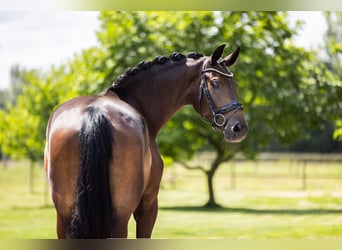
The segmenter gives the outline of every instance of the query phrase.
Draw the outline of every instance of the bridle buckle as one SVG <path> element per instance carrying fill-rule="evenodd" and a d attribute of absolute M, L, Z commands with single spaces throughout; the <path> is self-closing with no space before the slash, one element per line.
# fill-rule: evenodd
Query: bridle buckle
<path fill-rule="evenodd" d="M 226 121 L 226 119 L 223 114 L 218 113 L 220 114 L 215 114 L 213 118 L 213 122 L 217 127 L 221 127 L 225 125 Z"/>

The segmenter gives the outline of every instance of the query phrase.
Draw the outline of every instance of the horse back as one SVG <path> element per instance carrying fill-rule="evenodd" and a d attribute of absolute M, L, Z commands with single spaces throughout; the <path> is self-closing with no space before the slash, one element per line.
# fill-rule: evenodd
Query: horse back
<path fill-rule="evenodd" d="M 63 141 L 68 145 L 71 145 L 75 148 L 79 147 L 77 142 L 86 111 L 90 107 L 96 107 L 100 109 L 105 117 L 109 120 L 112 125 L 112 129 L 115 130 L 115 136 L 125 138 L 122 140 L 115 140 L 114 143 L 126 144 L 133 145 L 139 143 L 146 150 L 149 146 L 149 137 L 147 125 L 145 119 L 132 107 L 125 102 L 121 101 L 115 94 L 111 95 L 101 95 L 77 97 L 66 102 L 59 106 L 51 115 L 47 126 L 46 135 L 47 142 L 46 147 L 47 154 L 49 153 L 51 144 L 54 140 Z M 58 143 L 53 143 L 55 145 L 54 150 Z"/>

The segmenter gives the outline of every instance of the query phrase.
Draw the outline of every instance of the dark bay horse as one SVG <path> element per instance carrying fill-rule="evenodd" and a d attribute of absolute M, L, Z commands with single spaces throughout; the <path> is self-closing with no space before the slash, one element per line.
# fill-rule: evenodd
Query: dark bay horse
<path fill-rule="evenodd" d="M 186 56 L 179 53 L 173 53 L 168 57 L 160 56 L 149 62 L 142 62 L 136 67 L 130 69 L 115 82 L 112 87 L 97 95 L 78 97 L 66 102 L 58 107 L 51 116 L 47 128 L 47 138 L 44 161 L 50 184 L 52 197 L 57 213 L 57 238 L 116 238 L 127 237 L 127 225 L 132 213 L 136 221 L 136 237 L 150 238 L 156 218 L 158 207 L 158 192 L 163 170 L 163 163 L 156 142 L 157 133 L 176 111 L 188 103 L 217 130 L 222 131 L 227 142 L 240 142 L 247 134 L 248 128 L 243 116 L 242 105 L 237 99 L 237 84 L 233 79 L 233 74 L 228 67 L 234 64 L 239 54 L 239 48 L 225 58 L 221 58 L 225 45 L 221 45 L 209 57 L 196 53 L 191 53 Z"/>

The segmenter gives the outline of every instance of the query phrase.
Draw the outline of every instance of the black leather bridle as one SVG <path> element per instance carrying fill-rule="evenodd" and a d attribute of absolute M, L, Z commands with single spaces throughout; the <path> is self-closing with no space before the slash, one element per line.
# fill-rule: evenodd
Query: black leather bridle
<path fill-rule="evenodd" d="M 219 130 L 223 131 L 231 117 L 239 110 L 244 108 L 238 100 L 234 100 L 234 101 L 218 109 L 209 91 L 205 72 L 214 72 L 226 77 L 230 78 L 234 77 L 232 72 L 226 73 L 214 68 L 205 68 L 205 65 L 203 64 L 201 75 L 201 80 L 199 94 L 199 111 L 201 111 L 201 102 L 204 94 L 207 100 L 213 116 L 211 123 L 213 130 Z M 224 114 L 229 113 L 230 111 L 230 115 L 226 118 L 225 118 Z"/>

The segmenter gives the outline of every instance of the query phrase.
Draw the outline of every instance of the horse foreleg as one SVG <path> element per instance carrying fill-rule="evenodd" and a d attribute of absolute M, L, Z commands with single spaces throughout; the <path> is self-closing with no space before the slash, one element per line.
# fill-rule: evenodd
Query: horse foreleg
<path fill-rule="evenodd" d="M 57 213 L 57 235 L 58 239 L 64 239 L 66 238 L 67 230 L 69 226 L 70 222 L 70 220 L 65 219 Z"/>
<path fill-rule="evenodd" d="M 155 201 L 150 205 L 144 205 L 147 203 L 142 202 L 138 208 L 134 213 L 134 217 L 136 221 L 136 237 L 139 238 L 150 238 L 152 233 L 153 228 L 156 220 L 158 209 L 158 201 L 156 198 Z"/>
<path fill-rule="evenodd" d="M 114 215 L 112 219 L 112 226 L 113 224 L 112 231 L 112 238 L 127 238 L 128 234 L 128 223 L 129 217 L 127 216 L 116 216 Z"/>

